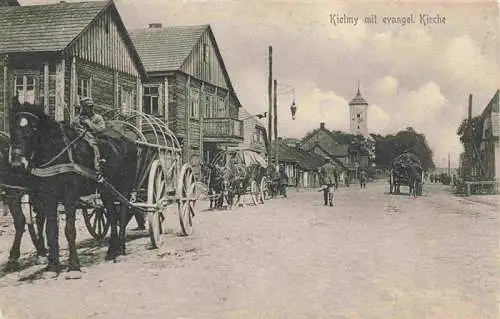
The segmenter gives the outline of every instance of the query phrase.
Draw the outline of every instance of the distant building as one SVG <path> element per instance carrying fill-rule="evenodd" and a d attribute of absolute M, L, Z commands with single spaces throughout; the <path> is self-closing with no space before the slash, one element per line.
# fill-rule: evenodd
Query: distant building
<path fill-rule="evenodd" d="M 342 164 L 346 169 L 351 166 L 354 170 L 354 164 L 349 153 L 349 145 L 339 143 L 332 132 L 325 128 L 325 123 L 321 122 L 319 129 L 315 129 L 311 134 L 304 138 L 301 144 L 301 148 L 306 151 L 315 153 L 325 158 L 325 159 L 334 161 Z"/>
<path fill-rule="evenodd" d="M 499 94 L 500 90 L 497 90 L 495 94 L 479 117 L 481 122 L 478 129 L 482 130 L 481 139 L 479 146 L 479 154 L 482 165 L 481 169 L 483 173 L 482 179 L 491 181 L 495 180 L 500 181 L 500 115 Z"/>
<path fill-rule="evenodd" d="M 356 95 L 349 104 L 350 122 L 350 134 L 361 135 L 368 138 L 368 104 L 366 100 L 361 96 L 360 90 L 358 85 L 357 93 Z"/>
<path fill-rule="evenodd" d="M 319 186 L 319 170 L 327 161 L 325 158 L 317 154 L 303 150 L 297 144 L 295 147 L 291 146 L 280 137 L 277 144 L 278 146 L 278 158 L 279 164 L 284 166 L 286 172 L 289 178 L 288 186 L 311 188 Z M 274 162 L 274 151 L 272 155 Z M 272 144 L 274 149 L 275 141 Z"/>
<path fill-rule="evenodd" d="M 239 116 L 239 120 L 243 122 L 243 141 L 239 146 L 245 148 L 255 151 L 265 157 L 267 156 L 267 151 L 269 147 L 267 138 L 266 129 L 264 125 L 259 121 L 257 120 L 256 116 L 251 115 L 246 109 L 240 107 Z"/>

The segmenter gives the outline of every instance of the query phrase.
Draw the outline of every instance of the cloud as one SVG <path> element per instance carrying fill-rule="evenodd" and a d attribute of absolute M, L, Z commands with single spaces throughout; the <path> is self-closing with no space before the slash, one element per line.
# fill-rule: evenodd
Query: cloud
<path fill-rule="evenodd" d="M 376 82 L 374 86 L 374 90 L 378 93 L 384 96 L 388 96 L 397 94 L 399 83 L 398 79 L 395 78 L 391 76 L 386 76 L 382 78 L 381 78 Z"/>
<path fill-rule="evenodd" d="M 349 115 L 348 100 L 340 96 L 333 91 L 323 91 L 319 89 L 315 83 L 310 81 L 303 83 L 296 88 L 297 92 L 297 115 L 295 121 L 291 119 L 289 106 L 291 102 L 290 96 L 280 96 L 280 105 L 278 114 L 280 123 L 279 127 L 281 131 L 280 135 L 300 137 L 312 129 L 319 127 L 319 123 L 324 122 L 326 127 L 331 130 L 339 130 L 346 131 L 350 128 L 348 124 Z"/>

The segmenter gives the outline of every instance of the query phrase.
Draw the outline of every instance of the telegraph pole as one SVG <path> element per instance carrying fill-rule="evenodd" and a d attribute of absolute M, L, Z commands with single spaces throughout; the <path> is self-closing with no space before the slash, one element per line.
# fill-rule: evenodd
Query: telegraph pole
<path fill-rule="evenodd" d="M 271 165 L 272 141 L 272 87 L 272 46 L 269 46 L 269 67 L 268 88 L 268 100 L 269 104 L 268 105 L 268 140 L 270 148 L 269 148 L 267 156 L 268 158 L 268 165 Z"/>
<path fill-rule="evenodd" d="M 277 81 L 278 80 L 274 79 L 274 128 L 275 148 L 275 160 L 277 168 L 279 166 L 278 157 L 278 135 L 277 116 Z"/>

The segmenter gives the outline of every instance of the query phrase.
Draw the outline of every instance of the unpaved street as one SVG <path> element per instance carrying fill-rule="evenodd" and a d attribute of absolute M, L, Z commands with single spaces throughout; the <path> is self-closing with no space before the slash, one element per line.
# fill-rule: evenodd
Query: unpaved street
<path fill-rule="evenodd" d="M 147 250 L 149 239 L 136 233 L 128 243 L 128 255 L 115 263 L 104 261 L 105 248 L 95 244 L 83 228 L 79 231 L 80 251 L 84 274 L 81 280 L 68 281 L 62 276 L 57 279 L 39 279 L 18 282 L 19 273 L 1 274 L 0 305 L 5 318 L 316 318 L 465 318 L 498 318 L 499 265 L 499 238 L 498 207 L 453 197 L 441 185 L 425 185 L 424 196 L 416 199 L 386 194 L 387 186 L 384 182 L 369 183 L 365 191 L 355 186 L 337 191 L 335 207 L 324 207 L 319 192 L 290 190 L 289 199 L 275 199 L 257 207 L 240 208 L 230 211 L 200 211 L 194 235 L 186 238 L 169 233 L 166 244 L 159 250 Z M 5 264 L 12 235 L 3 226 L 0 238 L 0 264 Z M 26 236 L 23 250 L 26 264 L 33 263 L 28 254 L 32 248 Z M 179 230 L 174 214 L 170 226 L 172 233 Z M 61 242 L 66 242 L 61 232 Z"/>

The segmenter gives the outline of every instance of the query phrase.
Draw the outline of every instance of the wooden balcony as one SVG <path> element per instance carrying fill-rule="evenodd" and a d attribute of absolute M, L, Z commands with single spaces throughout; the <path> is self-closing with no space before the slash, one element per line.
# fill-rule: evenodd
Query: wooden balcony
<path fill-rule="evenodd" d="M 243 122 L 239 120 L 230 118 L 205 118 L 204 123 L 203 136 L 204 142 L 218 142 L 239 143 L 243 141 Z"/>

